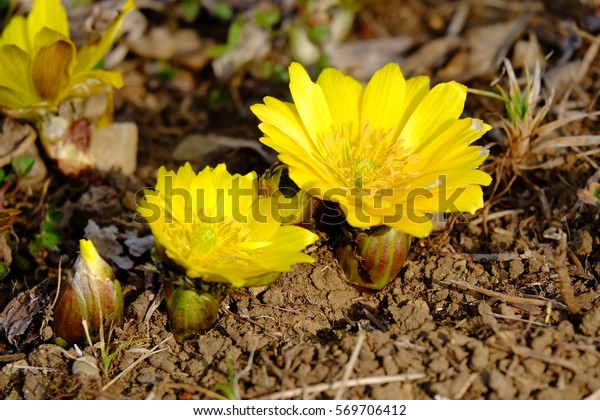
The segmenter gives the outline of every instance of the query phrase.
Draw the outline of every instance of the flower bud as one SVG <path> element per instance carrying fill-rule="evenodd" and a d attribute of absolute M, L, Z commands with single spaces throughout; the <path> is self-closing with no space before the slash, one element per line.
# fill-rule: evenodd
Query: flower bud
<path fill-rule="evenodd" d="M 86 321 L 91 340 L 96 341 L 101 327 L 107 330 L 112 326 L 121 326 L 123 322 L 123 315 L 124 305 L 121 287 L 111 267 L 102 259 L 91 241 L 87 240 L 80 240 L 80 254 L 75 263 L 73 276 L 68 278 L 66 285 L 62 289 L 54 311 L 53 329 L 56 336 L 70 344 L 86 342 L 86 334 L 81 321 Z"/>
<path fill-rule="evenodd" d="M 282 225 L 297 225 L 310 224 L 312 215 L 314 201 L 313 197 L 301 189 L 290 179 L 289 174 L 288 166 L 281 163 L 277 163 L 273 165 L 261 176 L 259 185 L 261 194 L 273 198 L 277 204 L 278 220 Z"/>
<path fill-rule="evenodd" d="M 171 282 L 164 281 L 164 290 L 168 316 L 172 332 L 177 342 L 181 342 L 185 340 L 193 338 L 208 330 L 214 326 L 217 321 L 221 298 L 215 296 L 209 292 L 183 286 L 176 285 Z"/>
<path fill-rule="evenodd" d="M 335 252 L 348 282 L 368 289 L 379 290 L 383 288 L 398 275 L 403 265 L 409 250 L 411 238 L 407 233 L 385 226 L 379 226 L 365 231 L 360 231 L 347 243 L 338 247 Z"/>

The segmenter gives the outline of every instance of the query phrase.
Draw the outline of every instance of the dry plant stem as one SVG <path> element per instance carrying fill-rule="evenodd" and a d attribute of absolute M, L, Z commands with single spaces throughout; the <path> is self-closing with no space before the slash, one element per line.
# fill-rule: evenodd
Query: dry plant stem
<path fill-rule="evenodd" d="M 146 331 L 146 335 L 150 337 L 150 320 L 153 314 L 160 305 L 163 299 L 163 287 L 162 282 L 153 302 L 149 306 L 144 317 L 144 323 Z"/>
<path fill-rule="evenodd" d="M 55 295 L 54 299 L 50 307 L 53 310 L 57 302 L 60 291 L 61 286 L 62 268 L 62 261 L 59 261 L 58 272 L 57 287 L 57 291 Z"/>
<path fill-rule="evenodd" d="M 334 399 L 337 400 L 343 399 L 346 389 L 346 384 L 350 378 L 353 371 L 361 349 L 363 344 L 366 337 L 366 334 L 364 330 L 360 330 L 357 338 L 357 342 L 349 360 L 346 366 L 342 380 L 342 385 L 337 391 L 335 395 Z"/>
<path fill-rule="evenodd" d="M 477 377 L 479 373 L 471 373 L 463 385 L 454 396 L 453 399 L 457 400 L 461 399 L 470 387 Z"/>
<path fill-rule="evenodd" d="M 0 363 L 10 363 L 24 359 L 28 356 L 24 353 L 15 353 L 17 354 L 0 355 Z"/>
<path fill-rule="evenodd" d="M 325 383 L 282 391 L 256 398 L 259 399 L 270 399 L 272 400 L 287 399 L 299 396 L 305 394 L 314 394 L 329 391 L 336 390 L 342 387 L 349 388 L 358 386 L 386 384 L 396 382 L 400 382 L 420 380 L 426 378 L 425 374 L 416 373 L 414 374 L 403 374 L 384 376 L 377 376 L 361 378 L 351 379 L 345 382 L 340 380 L 332 383 Z"/>
<path fill-rule="evenodd" d="M 521 209 L 512 210 L 508 210 L 500 211 L 490 214 L 486 215 L 485 220 L 487 222 L 498 219 L 502 218 L 509 215 L 516 216 L 525 212 Z M 475 225 L 480 225 L 484 220 L 483 216 L 472 220 L 468 224 Z"/>
<path fill-rule="evenodd" d="M 442 284 L 453 285 L 477 292 L 490 297 L 498 299 L 504 302 L 545 307 L 549 304 L 554 308 L 563 309 L 566 307 L 555 300 L 549 300 L 530 298 L 519 297 L 489 290 L 478 286 L 472 285 L 464 281 L 450 280 L 452 279 L 441 282 Z"/>
<path fill-rule="evenodd" d="M 531 325 L 543 327 L 550 327 L 552 326 L 546 323 L 533 321 L 513 316 L 509 316 L 493 313 L 488 314 L 496 318 L 509 320 L 514 321 L 522 322 Z"/>
<path fill-rule="evenodd" d="M 82 325 L 87 339 L 93 355 L 97 360 L 98 356 L 93 345 L 89 331 L 88 325 L 86 320 L 82 320 Z"/>
<path fill-rule="evenodd" d="M 246 367 L 235 375 L 233 379 L 233 389 L 236 400 L 242 400 L 239 392 L 239 388 L 238 384 L 240 379 L 249 372 L 252 366 L 255 352 L 256 350 L 256 344 L 252 349 Z"/>
<path fill-rule="evenodd" d="M 553 356 L 537 352 L 527 347 L 514 344 L 510 345 L 490 344 L 490 346 L 498 349 L 499 350 L 511 352 L 517 356 L 526 359 L 534 359 L 539 360 L 548 364 L 560 366 L 569 370 L 575 373 L 579 373 L 579 370 L 576 364 L 571 362 L 568 360 Z"/>
<path fill-rule="evenodd" d="M 558 278 L 559 290 L 570 314 L 578 314 L 581 310 L 581 309 L 575 297 L 571 282 L 570 276 L 568 271 L 566 258 L 567 256 L 567 244 L 566 233 L 562 232 L 561 233 L 557 249 L 550 254 L 550 258 L 556 269 Z"/>
<path fill-rule="evenodd" d="M 153 355 L 162 352 L 168 349 L 162 349 L 158 350 L 158 348 L 173 337 L 170 333 L 166 338 L 159 343 L 136 360 L 130 365 L 125 369 L 117 375 L 109 382 L 101 388 L 101 391 L 105 391 L 107 389 L 115 383 L 144 360 L 149 357 Z"/>

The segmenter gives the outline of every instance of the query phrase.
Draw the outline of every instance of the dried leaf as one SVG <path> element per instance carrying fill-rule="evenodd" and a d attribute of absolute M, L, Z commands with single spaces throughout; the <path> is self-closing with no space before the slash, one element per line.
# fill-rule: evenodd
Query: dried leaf
<path fill-rule="evenodd" d="M 527 15 L 519 19 L 470 29 L 464 36 L 460 50 L 453 58 L 448 65 L 437 73 L 438 78 L 445 80 L 455 80 L 461 82 L 468 81 L 476 77 L 496 72 L 501 62 L 513 44 L 521 36 L 531 16 Z"/>
<path fill-rule="evenodd" d="M 120 268 L 126 270 L 127 270 L 133 267 L 133 262 L 128 256 L 123 255 L 124 251 L 123 247 L 118 243 L 117 238 L 119 232 L 117 227 L 113 225 L 101 228 L 97 225 L 95 221 L 90 219 L 87 226 L 84 230 L 86 238 L 92 241 L 98 252 L 103 258 L 110 260 Z"/>
<path fill-rule="evenodd" d="M 154 245 L 154 235 L 149 235 L 138 237 L 137 230 L 128 230 L 120 236 L 125 239 L 124 243 L 128 248 L 129 254 L 135 257 L 139 257 L 151 249 Z"/>
<path fill-rule="evenodd" d="M 25 291 L 21 293 L 11 300 L 0 315 L 0 328 L 6 336 L 8 342 L 17 348 L 21 348 L 39 339 L 39 329 L 42 324 L 45 313 L 52 301 L 56 292 L 55 287 L 51 284 L 48 278 L 32 289 Z"/>
<path fill-rule="evenodd" d="M 401 36 L 403 37 L 391 37 L 368 40 L 360 40 L 337 44 L 330 43 L 325 45 L 324 49 L 329 59 L 331 65 L 346 74 L 350 75 L 356 79 L 363 82 L 369 80 L 373 74 L 387 63 L 400 61 L 400 54 L 412 47 L 416 43 L 413 37 Z"/>

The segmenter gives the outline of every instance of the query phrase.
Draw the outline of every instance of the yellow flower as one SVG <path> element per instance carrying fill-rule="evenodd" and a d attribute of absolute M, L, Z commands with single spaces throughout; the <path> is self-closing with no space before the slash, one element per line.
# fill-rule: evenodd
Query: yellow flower
<path fill-rule="evenodd" d="M 121 26 L 125 15 L 135 7 L 134 0 L 127 0 L 119 16 L 108 28 L 102 38 L 90 40 L 78 53 L 69 35 L 69 26 L 66 12 L 60 0 L 34 0 L 32 9 L 27 17 L 19 16 L 13 17 L 3 32 L 0 41 L 0 108 L 22 110 L 34 107 L 53 107 L 69 97 L 86 97 L 103 92 L 112 86 L 119 88 L 123 84 L 121 75 L 117 72 L 97 70 L 93 69 L 112 45 Z"/>
<path fill-rule="evenodd" d="M 235 287 L 266 285 L 275 280 L 280 273 L 291 270 L 291 265 L 302 262 L 314 262 L 313 258 L 301 251 L 307 246 L 315 242 L 318 237 L 308 230 L 295 226 L 283 226 L 276 220 L 277 202 L 269 197 L 258 197 L 257 177 L 254 171 L 244 176 L 230 174 L 223 163 L 213 169 L 208 167 L 196 174 L 188 162 L 175 173 L 160 167 L 155 190 L 145 190 L 145 199 L 137 210 L 147 221 L 154 236 L 158 252 L 169 261 L 183 269 L 188 277 L 211 282 L 229 283 Z"/>
<path fill-rule="evenodd" d="M 319 198 L 338 202 L 350 225 L 361 228 L 386 225 L 418 237 L 428 236 L 433 226 L 428 214 L 449 212 L 473 212 L 483 206 L 481 185 L 489 185 L 492 177 L 476 169 L 487 157 L 480 147 L 469 145 L 492 127 L 479 120 L 470 118 L 459 119 L 466 96 L 466 87 L 455 82 L 443 83 L 430 89 L 428 77 L 420 76 L 406 80 L 397 64 L 388 64 L 376 73 L 365 87 L 355 80 L 334 69 L 325 69 L 314 84 L 301 64 L 293 63 L 290 67 L 290 89 L 294 103 L 286 103 L 268 96 L 263 103 L 252 106 L 252 110 L 262 122 L 259 127 L 265 135 L 260 141 L 278 151 L 280 160 L 288 165 L 290 177 L 299 187 Z"/>

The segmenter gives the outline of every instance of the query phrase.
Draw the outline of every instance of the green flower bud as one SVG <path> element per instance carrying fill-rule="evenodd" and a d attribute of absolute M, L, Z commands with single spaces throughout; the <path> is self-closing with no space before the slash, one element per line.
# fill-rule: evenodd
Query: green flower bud
<path fill-rule="evenodd" d="M 393 228 L 385 226 L 380 226 L 353 234 L 351 240 L 338 247 L 335 253 L 348 282 L 364 288 L 376 290 L 382 289 L 399 274 L 409 250 L 411 239 L 410 235 Z"/>
<path fill-rule="evenodd" d="M 68 278 L 66 285 L 60 292 L 54 313 L 53 329 L 56 337 L 65 341 L 69 344 L 84 343 L 87 337 L 81 321 L 86 321 L 91 340 L 96 341 L 101 328 L 105 328 L 105 332 L 112 326 L 121 326 L 123 322 L 123 315 L 124 305 L 121 287 L 111 267 L 102 259 L 91 241 L 87 240 L 80 240 L 80 254 L 75 263 L 73 276 Z"/>
<path fill-rule="evenodd" d="M 219 293 L 212 293 L 180 285 L 176 285 L 166 280 L 163 284 L 168 316 L 172 332 L 177 342 L 181 342 L 188 339 L 191 339 L 212 328 L 217 321 L 220 305 L 223 295 Z"/>

